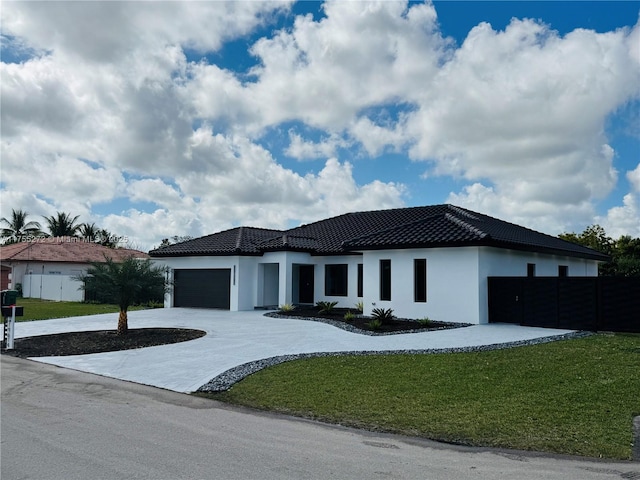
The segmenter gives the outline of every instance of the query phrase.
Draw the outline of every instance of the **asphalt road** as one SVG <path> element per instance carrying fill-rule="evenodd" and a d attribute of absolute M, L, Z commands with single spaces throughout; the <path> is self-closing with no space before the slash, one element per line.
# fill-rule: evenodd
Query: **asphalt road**
<path fill-rule="evenodd" d="M 412 479 L 533 479 L 640 479 L 640 464 L 627 462 L 604 462 L 509 451 L 455 447 L 407 437 L 369 433 L 266 413 L 254 412 L 191 396 L 15 358 L 3 356 L 1 362 L 1 480 L 40 479 L 44 480 L 143 479 L 159 480 L 204 479 Z"/>

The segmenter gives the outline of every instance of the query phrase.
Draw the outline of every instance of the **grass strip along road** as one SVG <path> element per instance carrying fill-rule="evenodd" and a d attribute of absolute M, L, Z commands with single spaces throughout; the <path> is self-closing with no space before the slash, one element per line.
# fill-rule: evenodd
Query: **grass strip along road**
<path fill-rule="evenodd" d="M 218 400 L 373 430 L 393 432 L 470 445 L 500 447 L 619 459 L 631 459 L 632 418 L 640 413 L 640 335 L 599 334 L 585 338 L 488 352 L 424 355 L 325 357 L 288 362 L 256 373 L 223 393 L 207 395 Z"/>
<path fill-rule="evenodd" d="M 24 316 L 20 317 L 16 317 L 16 321 L 27 321 L 60 318 L 89 315 L 120 312 L 118 305 L 108 304 L 61 301 L 53 301 L 30 298 L 25 298 L 19 297 L 16 304 L 24 307 Z M 147 307 L 141 306 L 129 307 L 130 311 L 142 309 Z"/>

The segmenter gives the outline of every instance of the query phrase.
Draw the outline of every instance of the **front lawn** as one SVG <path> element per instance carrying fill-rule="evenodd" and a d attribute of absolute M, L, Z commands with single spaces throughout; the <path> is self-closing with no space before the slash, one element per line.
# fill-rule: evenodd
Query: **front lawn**
<path fill-rule="evenodd" d="M 106 313 L 115 313 L 119 312 L 119 306 L 110 304 L 100 304 L 62 301 L 60 302 L 30 298 L 18 298 L 17 304 L 24 307 L 24 317 L 16 317 L 16 321 L 27 321 L 90 315 Z M 132 307 L 128 310 L 138 310 L 146 307 L 138 306 L 140 307 Z"/>
<path fill-rule="evenodd" d="M 325 357 L 288 362 L 259 372 L 245 379 L 227 392 L 207 395 L 218 400 L 368 429 L 416 435 L 438 440 L 471 445 L 500 447 L 622 459 L 631 458 L 632 418 L 640 413 L 640 334 L 599 334 L 585 338 L 489 352 L 428 355 L 410 355 Z"/>

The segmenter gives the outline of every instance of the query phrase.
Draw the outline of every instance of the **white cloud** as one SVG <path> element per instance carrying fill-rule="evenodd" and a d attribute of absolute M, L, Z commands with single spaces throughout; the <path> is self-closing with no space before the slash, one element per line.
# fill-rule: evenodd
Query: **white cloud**
<path fill-rule="evenodd" d="M 285 154 L 293 158 L 300 160 L 306 160 L 331 157 L 335 155 L 338 148 L 350 146 L 349 142 L 335 134 L 328 137 L 319 142 L 308 141 L 291 129 L 289 132 L 289 147 L 285 150 Z"/>
<path fill-rule="evenodd" d="M 532 199 L 525 202 L 513 195 L 509 188 L 505 191 L 500 187 L 488 187 L 480 183 L 465 186 L 462 192 L 449 194 L 447 202 L 518 224 L 552 235 L 557 235 L 564 232 L 581 231 L 586 225 L 591 224 L 595 213 L 593 206 L 587 201 L 576 204 L 561 204 Z"/>
<path fill-rule="evenodd" d="M 626 176 L 634 191 L 640 193 L 640 164 L 638 164 L 638 166 L 633 170 L 627 172 Z"/>
<path fill-rule="evenodd" d="M 631 191 L 623 197 L 622 205 L 613 207 L 608 210 L 605 216 L 601 217 L 596 217 L 596 222 L 602 225 L 610 237 L 617 238 L 622 235 L 629 235 L 640 238 L 640 163 L 636 168 L 627 172 L 626 176 L 631 187 Z"/>
<path fill-rule="evenodd" d="M 292 119 L 299 119 L 311 126 L 337 132 L 344 131 L 363 108 L 407 97 L 412 98 L 428 79 L 435 76 L 445 43 L 436 29 L 436 16 L 432 4 L 416 4 L 408 8 L 404 2 L 375 1 L 371 2 L 328 2 L 324 4 L 326 17 L 316 23 L 311 16 L 297 17 L 292 29 L 279 31 L 272 37 L 259 39 L 250 49 L 260 63 L 250 71 L 255 81 L 243 84 L 237 79 L 215 66 L 201 65 L 192 66 L 195 83 L 187 87 L 197 111 L 219 118 L 243 119 L 247 131 L 257 135 L 266 127 Z"/>
<path fill-rule="evenodd" d="M 288 9 L 291 1 L 230 2 L 17 2 L 3 5 L 2 17 L 3 33 L 18 37 L 34 48 L 72 57 L 79 61 L 100 62 L 114 64 L 130 53 L 132 49 L 147 51 L 173 44 L 203 51 L 214 51 L 220 48 L 223 41 L 241 36 L 268 20 L 275 11 Z"/>
<path fill-rule="evenodd" d="M 613 238 L 617 238 L 623 235 L 629 235 L 633 237 L 640 238 L 640 193 L 629 193 L 623 197 L 623 205 L 614 207 L 608 210 L 606 216 L 602 217 L 597 217 L 595 222 L 604 227 L 608 235 Z"/>

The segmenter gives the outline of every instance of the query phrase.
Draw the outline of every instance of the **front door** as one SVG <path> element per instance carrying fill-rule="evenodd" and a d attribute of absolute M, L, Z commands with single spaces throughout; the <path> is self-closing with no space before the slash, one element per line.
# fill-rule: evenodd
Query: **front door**
<path fill-rule="evenodd" d="M 299 303 L 304 304 L 314 304 L 314 265 L 299 265 Z"/>

